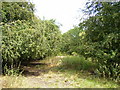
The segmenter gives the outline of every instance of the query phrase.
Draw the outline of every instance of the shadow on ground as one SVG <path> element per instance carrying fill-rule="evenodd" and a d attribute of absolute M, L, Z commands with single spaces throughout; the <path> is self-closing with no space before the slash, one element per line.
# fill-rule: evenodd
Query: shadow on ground
<path fill-rule="evenodd" d="M 22 75 L 25 76 L 37 76 L 47 73 L 53 68 L 55 67 L 50 65 L 52 64 L 50 64 L 41 62 L 39 59 L 38 61 L 34 61 L 27 63 L 23 63 L 21 66 Z"/>

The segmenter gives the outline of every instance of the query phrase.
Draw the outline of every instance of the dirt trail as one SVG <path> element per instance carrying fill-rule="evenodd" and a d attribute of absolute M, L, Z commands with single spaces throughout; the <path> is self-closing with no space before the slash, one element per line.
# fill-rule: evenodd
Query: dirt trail
<path fill-rule="evenodd" d="M 37 61 L 31 62 L 27 65 L 23 67 L 24 71 L 23 73 L 25 77 L 24 84 L 25 85 L 21 87 L 29 87 L 34 88 L 32 87 L 44 88 L 48 88 L 53 87 L 51 88 L 64 87 L 70 87 L 71 81 L 67 81 L 64 75 L 59 72 L 55 72 L 51 70 L 59 65 L 58 61 L 59 63 L 61 59 L 62 58 L 65 56 L 57 56 L 57 57 L 47 60 L 47 62 L 41 61 Z"/>
<path fill-rule="evenodd" d="M 32 62 L 28 63 L 27 64 L 22 66 L 23 71 L 24 69 L 23 75 L 26 76 L 39 76 L 43 74 L 48 73 L 50 71 L 51 71 L 52 68 L 56 67 L 61 63 L 59 63 L 61 59 L 62 58 L 65 56 L 57 56 L 52 58 L 47 58 L 46 60 L 42 60 L 30 61 Z"/>
<path fill-rule="evenodd" d="M 63 56 L 59 56 L 55 57 L 46 59 L 48 60 L 33 61 L 22 66 L 22 68 L 24 71 L 22 75 L 23 76 L 12 77 L 8 76 L 4 76 L 4 81 L 3 88 L 73 88 L 77 87 L 76 88 L 80 87 L 84 88 L 93 87 L 91 88 L 96 87 L 97 88 L 104 87 L 111 87 L 112 83 L 108 83 L 108 81 L 105 82 L 109 84 L 105 84 L 104 81 L 102 85 L 101 82 L 102 80 L 98 79 L 100 78 L 96 79 L 101 81 L 98 81 L 93 82 L 88 78 L 93 78 L 88 74 L 90 73 L 76 73 L 72 72 L 68 73 L 60 71 L 58 68 L 61 62 L 61 58 L 65 57 Z M 1 78 L 0 80 L 1 82 Z M 117 88 L 117 85 L 116 86 Z"/>
<path fill-rule="evenodd" d="M 60 63 L 61 58 L 65 57 L 63 56 L 58 56 L 51 58 L 47 58 L 47 60 L 39 60 L 38 62 L 38 60 L 30 62 L 31 63 L 25 63 L 22 67 L 22 68 L 24 71 L 22 75 L 23 76 L 18 77 L 14 77 L 14 79 L 12 76 L 12 78 L 8 76 L 7 77 L 3 77 L 5 78 L 3 86 L 5 88 L 9 86 L 15 88 L 53 88 L 66 87 L 66 88 L 71 86 L 70 83 L 71 85 L 71 81 L 67 81 L 64 75 L 58 71 L 54 71 L 53 69 L 57 67 Z M 9 84 L 8 82 L 9 79 Z"/>
<path fill-rule="evenodd" d="M 1 90 L 3 82 L 1 75 L 0 78 L 0 90 Z"/>
<path fill-rule="evenodd" d="M 25 81 L 27 81 L 25 82 L 29 84 L 24 86 L 31 87 L 31 86 L 34 87 L 45 88 L 49 88 L 53 87 L 51 88 L 64 87 L 70 87 L 70 85 L 71 83 L 67 81 L 65 81 L 65 77 L 61 74 L 51 72 L 44 74 L 45 75 L 34 77 L 36 76 L 27 77 Z"/>

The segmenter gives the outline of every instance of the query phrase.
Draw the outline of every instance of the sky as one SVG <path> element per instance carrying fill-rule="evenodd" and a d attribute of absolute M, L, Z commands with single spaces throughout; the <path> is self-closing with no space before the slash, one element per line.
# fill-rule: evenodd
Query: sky
<path fill-rule="evenodd" d="M 35 5 L 36 10 L 35 13 L 36 15 L 42 19 L 44 18 L 47 19 L 55 19 L 57 23 L 61 24 L 63 26 L 60 26 L 60 29 L 62 33 L 64 33 L 73 28 L 73 26 L 79 25 L 78 24 L 80 21 L 80 17 L 84 16 L 83 15 L 83 14 L 80 10 L 80 8 L 83 9 L 87 0 L 31 0 Z"/>

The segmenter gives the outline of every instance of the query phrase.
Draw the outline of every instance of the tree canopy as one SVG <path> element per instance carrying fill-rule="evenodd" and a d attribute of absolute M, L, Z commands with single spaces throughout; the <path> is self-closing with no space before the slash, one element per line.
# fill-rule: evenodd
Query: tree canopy
<path fill-rule="evenodd" d="M 30 2 L 2 2 L 2 11 L 1 9 L 2 15 L 2 22 L 10 22 L 18 20 L 31 20 L 34 15 L 35 14 L 33 14 L 35 10 L 34 6 L 35 5 Z"/>

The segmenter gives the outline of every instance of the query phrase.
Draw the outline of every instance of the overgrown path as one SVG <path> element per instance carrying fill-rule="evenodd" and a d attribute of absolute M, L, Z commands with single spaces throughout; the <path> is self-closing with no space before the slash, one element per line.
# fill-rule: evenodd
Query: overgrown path
<path fill-rule="evenodd" d="M 28 84 L 24 86 L 27 87 L 25 86 L 30 87 L 32 86 L 33 87 L 45 88 L 56 87 L 68 87 L 72 86 L 70 84 L 73 82 L 65 80 L 69 78 L 66 78 L 63 74 L 58 71 L 55 70 L 57 66 L 59 66 L 60 59 L 64 57 L 62 56 L 56 56 L 58 57 L 51 58 L 47 58 L 47 60 L 39 61 L 35 61 L 31 62 L 26 66 L 23 67 L 23 68 L 25 72 L 22 73 L 26 76 L 26 78 L 25 82 Z"/>
<path fill-rule="evenodd" d="M 22 67 L 24 71 L 22 76 L 13 77 L 9 76 L 5 76 L 4 78 L 4 82 L 3 87 L 7 87 L 22 88 L 97 88 L 114 87 L 118 87 L 118 85 L 113 83 L 114 82 L 109 82 L 105 79 L 102 79 L 96 78 L 90 75 L 90 73 L 83 73 L 71 70 L 66 70 L 60 67 L 61 59 L 64 57 L 62 56 L 56 56 L 58 57 L 47 58 L 46 60 L 34 61 L 31 62 L 26 64 L 23 66 Z"/>

